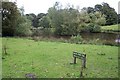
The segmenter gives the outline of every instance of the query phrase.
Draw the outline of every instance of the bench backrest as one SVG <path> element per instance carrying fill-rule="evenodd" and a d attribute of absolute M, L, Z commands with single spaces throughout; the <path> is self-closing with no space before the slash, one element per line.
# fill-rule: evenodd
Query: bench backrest
<path fill-rule="evenodd" d="M 81 53 L 77 52 L 73 52 L 73 57 L 75 57 L 81 59 L 87 56 L 86 55 L 86 54 Z"/>

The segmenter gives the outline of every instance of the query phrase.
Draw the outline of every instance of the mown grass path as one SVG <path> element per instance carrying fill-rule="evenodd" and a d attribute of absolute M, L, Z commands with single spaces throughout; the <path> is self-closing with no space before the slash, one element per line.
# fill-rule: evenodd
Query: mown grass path
<path fill-rule="evenodd" d="M 74 51 L 83 52 L 87 54 L 87 69 L 84 70 L 83 74 L 85 78 L 105 78 L 109 77 L 113 78 L 118 77 L 118 47 L 112 46 L 99 45 L 73 44 L 68 43 L 54 42 L 38 41 L 36 42 L 32 40 L 16 38 L 3 38 L 3 45 L 6 41 L 8 50 L 7 48 L 8 55 L 3 56 L 5 59 L 2 60 L 2 65 L 3 69 L 2 70 L 2 74 L 3 78 L 9 78 L 7 77 L 18 78 L 24 78 L 26 74 L 33 74 L 38 78 L 46 78 L 44 77 L 51 78 L 66 78 L 70 77 L 74 78 L 79 77 L 80 73 L 80 68 L 81 62 L 78 58 L 77 60 L 77 64 L 73 65 L 69 64 L 74 61 L 73 60 L 72 52 Z"/>

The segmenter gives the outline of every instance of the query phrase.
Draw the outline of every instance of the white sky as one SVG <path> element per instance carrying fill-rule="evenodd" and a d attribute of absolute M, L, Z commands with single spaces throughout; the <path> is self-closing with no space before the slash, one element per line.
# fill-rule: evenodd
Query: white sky
<path fill-rule="evenodd" d="M 118 12 L 118 3 L 120 0 L 17 0 L 17 3 L 18 7 L 24 6 L 25 12 L 25 14 L 30 13 L 36 13 L 34 14 L 43 13 L 47 13 L 47 10 L 54 5 L 56 1 L 60 2 L 63 6 L 63 7 L 67 5 L 68 3 L 72 5 L 74 5 L 75 9 L 78 5 L 81 10 L 83 7 L 94 7 L 94 5 L 99 4 L 103 3 L 101 2 L 106 2 L 112 7 L 116 10 L 117 14 Z M 14 1 L 16 0 L 11 0 Z"/>

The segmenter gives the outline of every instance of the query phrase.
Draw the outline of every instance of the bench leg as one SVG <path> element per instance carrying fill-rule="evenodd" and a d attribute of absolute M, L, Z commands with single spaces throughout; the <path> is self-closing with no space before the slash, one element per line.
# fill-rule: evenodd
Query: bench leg
<path fill-rule="evenodd" d="M 74 57 L 74 64 L 76 64 L 76 57 Z"/>

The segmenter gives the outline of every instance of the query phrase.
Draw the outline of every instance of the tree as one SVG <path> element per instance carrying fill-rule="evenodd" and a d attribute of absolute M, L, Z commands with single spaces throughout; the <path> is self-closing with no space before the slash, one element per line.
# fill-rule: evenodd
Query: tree
<path fill-rule="evenodd" d="M 110 7 L 109 4 L 105 3 L 101 4 L 103 5 L 102 11 L 103 15 L 104 13 L 106 17 L 106 25 L 110 25 L 117 24 L 117 14 L 115 10 L 115 9 Z"/>
<path fill-rule="evenodd" d="M 43 16 L 47 15 L 43 13 L 39 13 L 36 17 L 37 18 L 34 18 L 33 24 L 34 22 L 34 27 L 39 27 L 40 26 L 39 23 L 39 18 L 40 20 Z"/>
<path fill-rule="evenodd" d="M 78 25 L 77 22 L 76 23 L 78 12 L 79 14 L 78 10 L 74 9 L 71 7 L 64 9 L 62 11 L 63 20 L 63 24 L 61 25 L 62 27 L 62 33 L 60 34 L 65 35 L 77 35 L 78 32 L 76 30 Z"/>
<path fill-rule="evenodd" d="M 88 7 L 87 9 L 87 13 L 94 13 L 95 12 L 93 7 Z"/>
<path fill-rule="evenodd" d="M 120 14 L 118 14 L 118 24 L 120 24 Z"/>
<path fill-rule="evenodd" d="M 32 26 L 36 27 L 36 15 L 33 13 L 29 13 L 31 14 L 26 14 L 27 18 L 28 19 L 32 22 Z"/>
<path fill-rule="evenodd" d="M 26 16 L 20 16 L 17 20 L 17 24 L 15 30 L 15 35 L 18 36 L 30 36 L 32 32 L 31 31 L 32 26 L 31 25 L 31 21 L 26 18 Z"/>
<path fill-rule="evenodd" d="M 100 32 L 101 29 L 100 26 L 105 24 L 105 20 L 106 22 L 104 15 L 103 15 L 99 12 L 89 13 L 88 14 L 86 10 L 85 12 L 85 8 L 84 10 L 80 12 L 77 18 L 79 19 L 76 20 L 79 25 L 78 24 L 77 31 L 80 32 Z M 102 20 L 102 21 L 101 22 L 101 20 Z"/>
<path fill-rule="evenodd" d="M 105 16 L 100 12 L 95 12 L 93 8 L 92 7 L 84 8 L 79 12 L 76 8 L 75 10 L 74 8 L 69 6 L 63 9 L 60 8 L 58 3 L 56 3 L 53 7 L 49 8 L 48 13 L 47 17 L 48 15 L 49 25 L 53 28 L 54 28 L 56 36 L 57 35 L 76 35 L 83 31 L 92 32 L 99 32 L 100 30 L 100 26 L 105 24 L 106 20 L 105 21 Z M 41 21 L 42 23 L 42 18 Z"/>
<path fill-rule="evenodd" d="M 110 7 L 108 3 L 102 3 L 102 5 L 99 4 L 95 5 L 95 10 L 100 12 L 105 15 L 106 21 L 106 25 L 110 25 L 117 24 L 117 13 L 114 8 Z"/>
<path fill-rule="evenodd" d="M 96 17 L 95 22 L 95 24 L 101 25 L 99 26 L 105 25 L 106 21 L 104 13 L 103 16 L 101 12 L 96 12 L 94 13 Z"/>
<path fill-rule="evenodd" d="M 62 27 L 61 24 L 63 24 L 63 19 L 61 11 L 62 10 L 58 8 L 58 5 L 56 9 L 56 3 L 53 7 L 49 8 L 48 13 L 48 17 L 51 27 L 55 29 L 55 34 L 60 35 L 61 35 L 62 31 Z"/>
<path fill-rule="evenodd" d="M 0 24 L 0 36 L 2 36 L 2 24 Z M 2 14 L 0 12 L 0 23 L 2 23 L 2 15 L 1 17 Z"/>
<path fill-rule="evenodd" d="M 11 2 L 2 2 L 2 35 L 5 36 L 14 36 L 16 25 L 17 22 L 16 21 L 18 17 L 19 15 L 20 17 L 20 14 L 17 7 L 15 3 Z"/>
<path fill-rule="evenodd" d="M 96 11 L 102 12 L 102 5 L 100 4 L 96 4 L 94 8 L 95 12 Z"/>
<path fill-rule="evenodd" d="M 39 26 L 45 28 L 50 28 L 48 17 L 49 16 L 44 16 L 40 19 L 39 20 Z"/>

